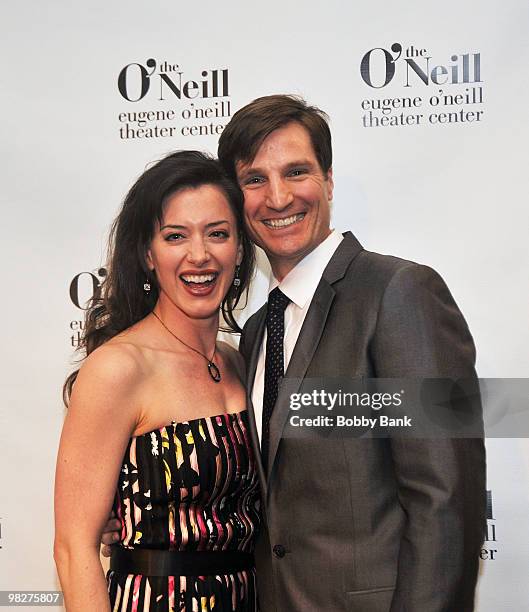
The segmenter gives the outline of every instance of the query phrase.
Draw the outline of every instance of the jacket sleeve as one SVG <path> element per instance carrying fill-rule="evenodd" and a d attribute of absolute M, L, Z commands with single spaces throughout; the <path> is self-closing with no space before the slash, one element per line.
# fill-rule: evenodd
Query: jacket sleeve
<path fill-rule="evenodd" d="M 471 612 L 474 608 L 474 594 L 478 572 L 479 554 L 486 528 L 486 465 L 483 439 L 447 438 L 441 439 L 390 439 L 391 450 L 400 503 L 407 517 L 405 530 L 400 545 L 397 582 L 390 612 Z M 371 349 L 377 377 L 392 378 L 442 377 L 456 379 L 476 378 L 474 345 L 466 323 L 442 278 L 430 268 L 410 263 L 396 272 L 387 286 L 380 307 L 374 340 Z"/>

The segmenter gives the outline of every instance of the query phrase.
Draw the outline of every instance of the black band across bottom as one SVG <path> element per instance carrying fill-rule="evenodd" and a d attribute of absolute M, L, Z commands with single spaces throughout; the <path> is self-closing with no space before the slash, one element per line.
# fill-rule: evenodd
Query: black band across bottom
<path fill-rule="evenodd" d="M 126 549 L 119 545 L 113 547 L 110 563 L 110 569 L 121 574 L 138 574 L 150 576 L 191 576 L 229 574 L 254 568 L 254 558 L 252 554 L 236 551 L 175 551 L 144 549 Z"/>

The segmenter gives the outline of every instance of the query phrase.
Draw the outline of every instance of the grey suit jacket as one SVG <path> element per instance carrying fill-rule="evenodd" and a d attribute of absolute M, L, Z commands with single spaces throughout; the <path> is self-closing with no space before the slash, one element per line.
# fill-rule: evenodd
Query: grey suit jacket
<path fill-rule="evenodd" d="M 270 424 L 270 453 L 267 473 L 259 461 L 266 525 L 257 542 L 256 559 L 261 612 L 471 612 L 478 569 L 478 557 L 485 530 L 485 451 L 481 439 L 373 439 L 281 438 L 289 411 L 288 398 L 281 388 Z M 348 232 L 325 270 L 312 301 L 285 376 L 290 377 L 447 377 L 456 379 L 474 377 L 475 350 L 469 330 L 444 281 L 431 269 L 408 261 L 364 251 L 355 237 Z M 246 322 L 239 348 L 247 361 L 251 433 L 254 450 L 259 458 L 259 444 L 250 397 L 265 322 L 266 304 Z"/>

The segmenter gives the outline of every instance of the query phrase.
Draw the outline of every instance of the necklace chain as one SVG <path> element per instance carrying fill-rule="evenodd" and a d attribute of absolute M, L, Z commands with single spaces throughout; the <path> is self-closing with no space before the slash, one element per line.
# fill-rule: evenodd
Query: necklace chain
<path fill-rule="evenodd" d="M 220 371 L 217 365 L 213 362 L 216 352 L 216 342 L 211 359 L 201 352 L 188 344 L 176 335 L 162 320 L 156 313 L 153 309 L 152 313 L 154 316 L 166 330 L 168 332 L 177 340 L 182 344 L 191 350 L 203 357 L 207 361 L 208 365 L 208 372 L 213 380 L 220 383 L 221 377 Z"/>

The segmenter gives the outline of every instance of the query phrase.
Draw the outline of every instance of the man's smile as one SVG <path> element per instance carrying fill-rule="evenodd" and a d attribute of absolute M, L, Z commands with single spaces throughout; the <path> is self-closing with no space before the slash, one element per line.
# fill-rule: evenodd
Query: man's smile
<path fill-rule="evenodd" d="M 278 229 L 290 226 L 300 221 L 305 217 L 306 213 L 299 213 L 291 216 L 282 218 L 266 219 L 262 221 L 267 227 L 274 229 Z"/>

